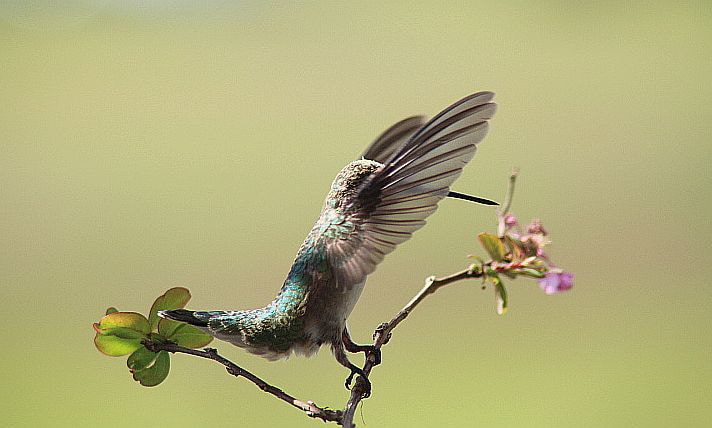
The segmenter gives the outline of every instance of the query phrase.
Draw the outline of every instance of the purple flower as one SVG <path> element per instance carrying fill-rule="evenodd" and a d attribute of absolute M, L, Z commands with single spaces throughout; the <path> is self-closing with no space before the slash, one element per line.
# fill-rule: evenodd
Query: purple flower
<path fill-rule="evenodd" d="M 545 277 L 539 280 L 539 286 L 545 293 L 550 295 L 569 290 L 573 287 L 574 274 L 566 272 L 548 272 Z"/>
<path fill-rule="evenodd" d="M 513 227 L 517 225 L 518 223 L 517 218 L 512 214 L 507 214 L 504 218 L 504 223 L 507 228 L 508 229 Z"/>
<path fill-rule="evenodd" d="M 527 227 L 527 231 L 531 234 L 540 234 L 545 236 L 549 233 L 545 230 L 542 224 L 540 219 L 534 219 Z"/>

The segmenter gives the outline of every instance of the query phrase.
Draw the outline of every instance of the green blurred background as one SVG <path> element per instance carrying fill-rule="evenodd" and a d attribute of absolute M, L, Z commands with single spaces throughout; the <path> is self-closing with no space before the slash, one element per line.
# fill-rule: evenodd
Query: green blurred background
<path fill-rule="evenodd" d="M 124 358 L 110 359 L 94 350 L 92 325 L 108 306 L 146 312 L 153 298 L 172 286 L 186 286 L 193 292 L 192 309 L 247 308 L 266 304 L 280 287 L 298 246 L 316 218 L 332 177 L 386 127 L 411 114 L 431 114 L 476 90 L 495 90 L 500 108 L 482 148 L 456 185 L 458 190 L 501 200 L 511 167 L 522 167 L 513 210 L 524 220 L 539 216 L 552 233 L 554 261 L 577 275 L 574 291 L 546 297 L 531 280 L 510 283 L 511 307 L 507 316 L 496 316 L 492 293 L 471 282 L 445 289 L 429 300 L 397 331 L 373 377 L 374 394 L 361 408 L 366 427 L 497 426 L 548 427 L 709 426 L 712 410 L 710 243 L 712 108 L 712 7 L 708 1 L 684 4 L 597 2 L 574 7 L 566 1 L 439 4 L 210 2 L 67 1 L 61 8 L 38 2 L 3 2 L 0 11 L 0 308 L 2 327 L 0 425 L 12 427 L 297 426 L 323 426 L 208 362 L 176 355 L 168 381 L 155 388 L 142 388 L 130 379 Z M 365 343 L 376 325 L 390 317 L 419 289 L 425 276 L 450 273 L 465 266 L 467 254 L 477 252 L 475 233 L 495 228 L 493 209 L 445 200 L 427 226 L 387 259 L 373 276 L 349 322 L 355 339 Z M 222 353 L 297 396 L 334 408 L 345 404 L 344 371 L 325 349 L 315 358 L 269 363 L 217 341 Z"/>

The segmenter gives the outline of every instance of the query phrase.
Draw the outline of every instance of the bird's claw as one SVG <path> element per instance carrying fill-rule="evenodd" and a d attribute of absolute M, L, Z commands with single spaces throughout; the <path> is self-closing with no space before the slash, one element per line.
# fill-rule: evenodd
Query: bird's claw
<path fill-rule="evenodd" d="M 351 385 L 353 382 L 354 377 L 357 373 L 359 375 L 365 386 L 362 396 L 364 399 L 369 397 L 371 393 L 371 383 L 368 378 L 366 374 L 364 373 L 362 369 L 355 367 L 351 368 L 351 372 L 345 381 L 345 386 L 347 390 L 351 390 Z"/>
<path fill-rule="evenodd" d="M 346 379 L 345 382 L 345 386 L 347 390 L 351 390 L 351 384 L 352 384 L 355 373 L 353 370 Z"/>

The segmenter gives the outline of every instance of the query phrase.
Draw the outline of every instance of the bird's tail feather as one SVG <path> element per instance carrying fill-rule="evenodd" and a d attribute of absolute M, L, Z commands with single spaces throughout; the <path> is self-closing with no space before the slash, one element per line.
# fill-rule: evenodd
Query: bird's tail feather
<path fill-rule="evenodd" d="M 200 319 L 195 316 L 196 311 L 192 311 L 183 309 L 177 309 L 175 310 L 164 310 L 158 312 L 158 316 L 164 318 L 168 319 L 182 322 L 190 324 L 195 326 L 202 327 L 207 327 L 209 323 L 205 320 Z"/>

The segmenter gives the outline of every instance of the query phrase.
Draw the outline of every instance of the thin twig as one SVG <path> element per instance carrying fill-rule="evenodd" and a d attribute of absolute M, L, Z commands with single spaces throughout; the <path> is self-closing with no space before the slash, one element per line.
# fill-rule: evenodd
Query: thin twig
<path fill-rule="evenodd" d="M 389 341 L 393 330 L 429 295 L 433 293 L 442 287 L 461 280 L 473 278 L 480 278 L 484 275 L 482 268 L 476 265 L 472 265 L 469 269 L 440 278 L 432 276 L 426 279 L 424 287 L 401 310 L 391 321 L 381 324 L 374 333 L 374 340 L 373 344 L 374 350 L 378 350 Z M 353 420 L 357 406 L 364 398 L 368 388 L 366 382 L 360 377 L 358 377 L 352 390 L 343 415 L 342 424 L 345 428 L 351 428 L 355 427 Z M 364 373 L 368 376 L 373 368 L 375 359 L 375 353 L 369 353 L 363 368 Z"/>
<path fill-rule="evenodd" d="M 200 350 L 183 347 L 173 343 L 160 343 L 149 341 L 144 341 L 144 345 L 150 350 L 155 352 L 164 351 L 187 354 L 213 360 L 224 366 L 229 373 L 237 377 L 243 377 L 253 383 L 263 391 L 268 393 L 289 404 L 303 411 L 307 416 L 320 419 L 326 422 L 335 422 L 340 425 L 343 417 L 343 411 L 339 410 L 332 410 L 319 407 L 312 401 L 301 401 L 286 393 L 282 390 L 270 384 L 248 371 L 238 366 L 234 363 L 218 354 L 217 350 L 212 348 L 207 348 Z"/>
<path fill-rule="evenodd" d="M 507 192 L 505 196 L 505 199 L 501 208 L 497 210 L 498 218 L 498 235 L 500 238 L 504 236 L 505 230 L 505 217 L 510 209 L 514 191 L 517 177 L 519 172 L 518 169 L 514 169 L 511 174 L 509 180 Z"/>

